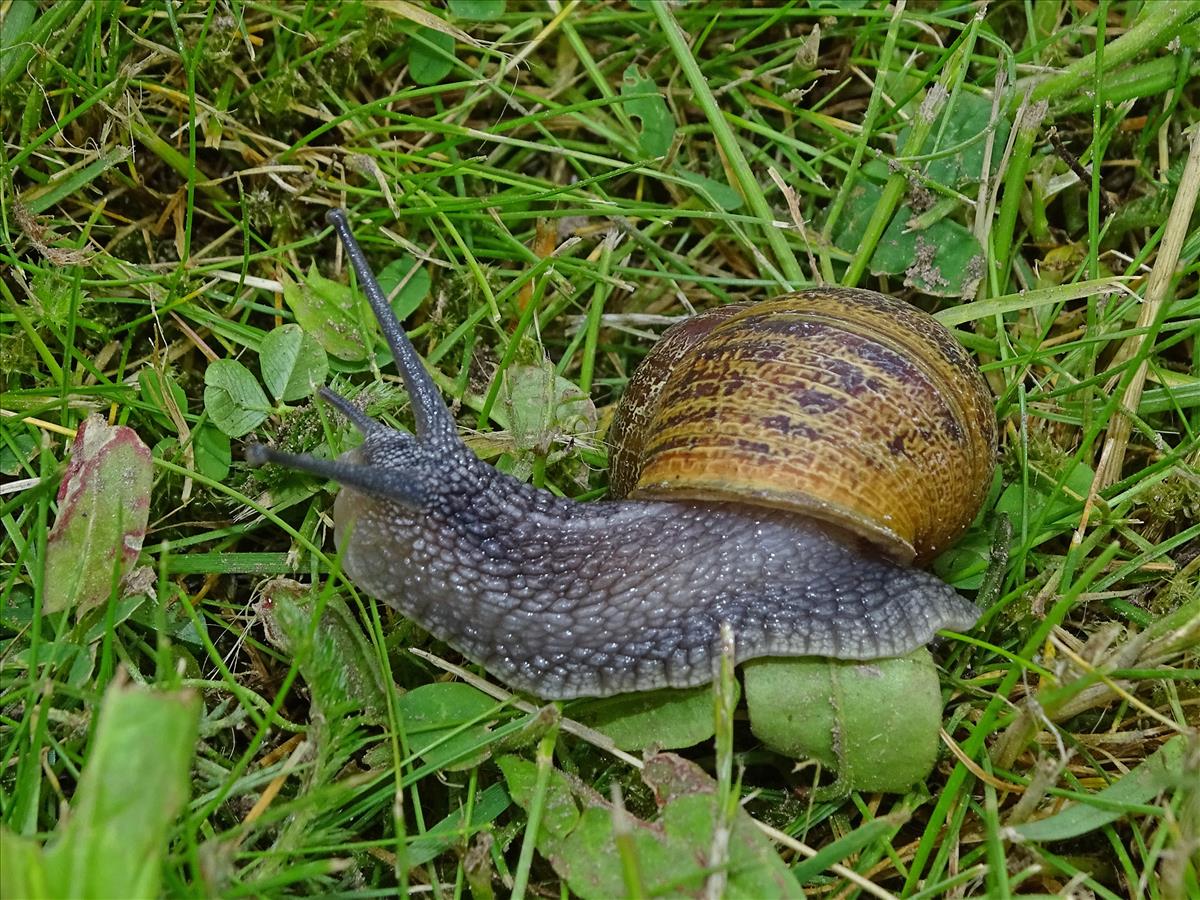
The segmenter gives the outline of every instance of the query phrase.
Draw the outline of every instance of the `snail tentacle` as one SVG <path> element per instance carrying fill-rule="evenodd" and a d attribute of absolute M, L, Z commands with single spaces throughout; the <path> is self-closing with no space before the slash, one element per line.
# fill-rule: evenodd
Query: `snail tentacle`
<path fill-rule="evenodd" d="M 391 307 L 350 228 L 346 212 L 342 209 L 331 209 L 326 217 L 337 233 L 345 248 L 362 290 L 366 296 L 393 355 L 394 361 L 403 379 L 414 409 L 417 435 L 419 439 L 451 444 L 460 443 L 455 422 L 444 400 Z"/>

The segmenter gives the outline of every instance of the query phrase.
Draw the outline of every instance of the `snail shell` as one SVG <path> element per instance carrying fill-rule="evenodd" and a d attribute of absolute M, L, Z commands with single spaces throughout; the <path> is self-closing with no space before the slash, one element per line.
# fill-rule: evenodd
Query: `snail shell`
<path fill-rule="evenodd" d="M 868 290 L 818 288 L 755 303 L 726 306 L 691 318 L 667 331 L 633 375 L 611 426 L 611 479 L 613 495 L 649 499 L 733 500 L 785 509 L 826 520 L 872 540 L 897 561 L 925 562 L 952 543 L 972 521 L 988 489 L 994 465 L 996 435 L 990 393 L 974 361 L 938 321 L 908 303 Z"/>

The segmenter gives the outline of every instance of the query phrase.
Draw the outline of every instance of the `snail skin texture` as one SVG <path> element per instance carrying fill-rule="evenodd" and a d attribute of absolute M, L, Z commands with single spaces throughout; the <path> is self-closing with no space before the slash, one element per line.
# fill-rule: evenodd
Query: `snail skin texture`
<path fill-rule="evenodd" d="M 823 656 L 841 659 L 867 659 L 905 654 L 929 642 L 939 629 L 967 630 L 979 616 L 974 606 L 937 578 L 903 562 L 913 538 L 897 537 L 889 547 L 871 540 L 872 528 L 838 520 L 834 502 L 806 501 L 796 510 L 768 495 L 765 506 L 726 499 L 722 491 L 697 491 L 698 500 L 629 499 L 580 503 L 526 485 L 480 461 L 459 438 L 454 420 L 381 291 L 341 209 L 327 215 L 341 239 L 388 343 L 414 407 L 416 435 L 386 427 L 329 390 L 322 394 L 365 435 L 362 445 L 331 461 L 250 445 L 246 455 L 251 464 L 280 463 L 341 482 L 334 510 L 335 534 L 344 570 L 359 587 L 400 611 L 510 686 L 545 698 L 557 699 L 699 685 L 712 679 L 723 621 L 731 626 L 737 662 L 764 656 Z M 939 330 L 937 337 L 967 361 L 966 376 L 985 388 L 969 358 L 931 318 L 916 313 Z M 976 467 L 990 478 L 992 430 L 979 443 L 988 449 Z M 654 482 L 646 492 L 660 496 L 669 477 L 652 464 Z M 871 292 L 833 291 L 833 295 L 863 295 L 903 306 Z M 677 455 L 680 443 L 667 433 L 670 452 Z M 979 503 L 957 515 L 969 522 Z M 869 397 L 869 404 L 889 406 L 887 398 Z"/>

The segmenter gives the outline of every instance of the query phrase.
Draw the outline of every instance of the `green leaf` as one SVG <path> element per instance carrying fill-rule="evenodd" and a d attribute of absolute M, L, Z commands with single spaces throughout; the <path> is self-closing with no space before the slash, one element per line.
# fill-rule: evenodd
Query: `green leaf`
<path fill-rule="evenodd" d="M 175 430 L 175 415 L 186 414 L 188 408 L 186 393 L 173 377 L 159 372 L 146 366 L 138 372 L 138 386 L 142 399 L 153 412 L 156 418 L 167 428 Z"/>
<path fill-rule="evenodd" d="M 25 34 L 33 23 L 37 14 L 38 6 L 35 0 L 17 0 L 8 6 L 4 16 L 0 17 L 0 83 L 7 84 L 10 79 L 10 71 L 22 63 L 23 55 L 12 51 L 25 39 Z M 6 892 L 5 896 L 15 896 Z"/>
<path fill-rule="evenodd" d="M 689 747 L 711 738 L 715 732 L 712 686 L 706 686 L 688 689 L 668 689 L 627 694 L 587 701 L 571 707 L 571 716 L 605 734 L 621 749 L 637 751 L 652 746 L 668 749 Z"/>
<path fill-rule="evenodd" d="M 994 513 L 1007 515 L 1019 534 L 1024 522 L 1036 529 L 1028 535 L 1028 546 L 1036 546 L 1060 534 L 1074 529 L 1076 523 L 1065 521 L 1056 525 L 1059 520 L 1071 519 L 1082 506 L 1094 478 L 1094 469 L 1081 462 L 1073 462 L 1060 489 L 1056 490 L 1053 476 L 1040 475 L 1037 470 L 1030 468 L 1030 483 L 1014 482 L 1008 485 L 998 499 Z"/>
<path fill-rule="evenodd" d="M 367 358 L 367 341 L 363 339 L 362 328 L 354 309 L 354 300 L 347 286 L 322 276 L 314 265 L 309 271 L 303 282 L 283 281 L 283 298 L 291 309 L 297 324 L 316 339 L 329 355 L 350 362 L 360 362 Z"/>
<path fill-rule="evenodd" d="M 815 760 L 838 775 L 832 793 L 854 790 L 903 792 L 928 776 L 936 760 L 942 705 L 937 670 L 927 649 L 921 648 L 906 656 L 860 662 L 834 660 L 820 657 L 772 658 L 751 661 L 743 665 L 743 678 L 752 732 L 771 749 L 787 756 Z"/>
<path fill-rule="evenodd" d="M 129 571 L 140 553 L 148 519 L 153 463 L 151 453 L 132 428 L 108 425 L 100 415 L 90 415 L 79 428 L 72 447 L 72 456 L 58 494 L 58 514 L 47 542 L 43 612 L 49 615 L 73 607 L 80 614 L 107 601 L 122 577 Z"/>
<path fill-rule="evenodd" d="M 36 469 L 33 465 L 40 451 L 38 442 L 33 435 L 26 431 L 14 433 L 10 431 L 6 436 L 7 440 L 0 443 L 0 474 L 8 476 L 16 476 L 26 474 L 36 474 Z"/>
<path fill-rule="evenodd" d="M 265 336 L 259 348 L 260 366 L 264 383 L 276 400 L 287 402 L 301 399 L 309 396 L 323 384 L 328 373 L 328 360 L 324 349 L 297 324 L 289 323 L 276 328 Z"/>
<path fill-rule="evenodd" d="M 81 189 L 113 166 L 125 160 L 130 154 L 129 147 L 119 146 L 100 156 L 88 165 L 64 177 L 26 192 L 22 197 L 22 201 L 33 214 L 40 213 Z"/>
<path fill-rule="evenodd" d="M 419 266 L 413 271 L 417 261 L 411 257 L 405 256 L 392 261 L 378 273 L 378 281 L 385 295 L 390 298 L 392 308 L 398 319 L 403 321 L 417 309 L 422 301 L 428 296 L 432 285 L 432 279 L 427 267 Z"/>
<path fill-rule="evenodd" d="M 561 849 L 562 844 L 579 823 L 580 811 L 572 793 L 570 784 L 561 771 L 552 768 L 548 782 L 540 825 L 535 841 L 538 850 L 554 864 L 555 857 Z M 507 755 L 498 758 L 496 762 L 505 779 L 510 796 L 517 805 L 528 812 L 536 792 L 537 765 L 517 756 Z M 555 870 L 563 874 L 556 864 Z"/>
<path fill-rule="evenodd" d="M 640 151 L 647 157 L 662 157 L 669 150 L 674 136 L 676 125 L 670 110 L 653 80 L 643 75 L 637 65 L 629 65 L 624 73 L 621 89 L 622 96 L 627 98 L 624 103 L 629 115 L 640 120 L 641 129 L 638 139 Z"/>
<path fill-rule="evenodd" d="M 451 35 L 426 27 L 420 27 L 409 42 L 408 59 L 410 77 L 416 84 L 429 85 L 440 83 L 453 69 L 455 61 L 454 51 L 455 41 Z"/>
<path fill-rule="evenodd" d="M 553 366 L 547 359 L 540 365 L 515 365 L 505 371 L 501 395 L 502 401 L 497 417 L 505 424 L 516 448 L 546 454 L 554 442 L 561 437 L 594 434 L 596 427 L 596 411 L 593 402 L 573 382 L 556 374 Z"/>
<path fill-rule="evenodd" d="M 70 665 L 74 665 L 78 657 L 85 649 L 78 642 L 68 640 L 43 642 L 38 645 L 35 659 L 33 648 L 26 647 L 8 656 L 4 663 L 6 668 L 25 670 L 31 669 L 34 662 L 40 666 L 49 666 L 60 671 Z"/>
<path fill-rule="evenodd" d="M 453 16 L 460 19 L 479 21 L 493 21 L 503 16 L 506 10 L 506 0 L 448 0 L 448 9 Z"/>
<path fill-rule="evenodd" d="M 632 869 L 624 867 L 617 849 L 612 806 L 584 787 L 576 789 L 559 770 L 551 770 L 535 845 L 575 894 L 588 899 L 631 895 L 630 877 L 638 878 L 637 893 L 643 896 L 700 896 L 710 874 L 715 832 L 720 820 L 715 782 L 695 764 L 666 752 L 649 758 L 641 775 L 660 805 L 660 816 L 656 822 L 646 822 L 625 813 L 622 839 L 626 853 L 636 862 Z M 802 897 L 800 885 L 744 810 L 734 809 L 725 857 L 727 879 L 724 898 Z M 497 760 L 514 801 L 528 812 L 535 796 L 536 765 L 508 755 Z"/>
<path fill-rule="evenodd" d="M 11 898 L 25 898 L 29 900 L 48 900 L 53 896 L 50 892 L 42 847 L 34 840 L 16 835 L 0 824 L 0 897 Z"/>
<path fill-rule="evenodd" d="M 188 799 L 190 764 L 196 745 L 201 705 L 199 696 L 190 691 L 164 692 L 115 682 L 105 695 L 95 733 L 65 826 L 46 848 L 45 857 L 50 895 L 64 897 L 156 897 L 160 892 L 162 863 L 169 847 L 171 827 Z"/>
<path fill-rule="evenodd" d="M 903 275 L 905 283 L 933 296 L 961 297 L 972 296 L 983 273 L 983 253 L 978 241 L 970 231 L 952 219 L 942 218 L 918 230 L 909 227 L 915 213 L 910 206 L 904 205 L 898 208 L 870 260 L 870 269 L 875 274 Z M 862 241 L 869 220 L 883 194 L 877 184 L 861 179 L 854 189 L 834 240 L 836 246 L 848 252 L 856 250 Z"/>
<path fill-rule="evenodd" d="M 1195 777 L 1185 774 L 1184 754 L 1187 748 L 1186 735 L 1176 735 L 1136 768 L 1093 796 L 1076 801 L 1048 818 L 1013 826 L 1011 830 L 1026 840 L 1040 842 L 1068 840 L 1092 832 L 1129 814 L 1129 807 L 1148 803 L 1159 793 L 1173 785 L 1182 785 L 1184 777 Z"/>
<path fill-rule="evenodd" d="M 951 548 L 936 557 L 931 568 L 942 579 L 958 589 L 973 590 L 978 588 L 982 585 L 988 565 L 991 559 L 991 535 L 987 528 L 973 526 Z"/>
<path fill-rule="evenodd" d="M 470 810 L 471 814 L 470 823 L 466 822 L 465 810 L 457 810 L 418 836 L 414 837 L 405 854 L 406 863 L 413 867 L 423 865 L 447 850 L 461 844 L 465 838 L 479 831 L 497 818 L 513 804 L 503 784 L 493 784 L 476 796 Z"/>
<path fill-rule="evenodd" d="M 487 718 L 469 725 L 465 724 L 481 717 L 490 717 L 498 711 L 498 702 L 469 685 L 456 682 L 425 684 L 402 695 L 398 700 L 411 750 L 433 768 L 454 771 L 473 768 L 488 757 L 490 752 L 487 747 L 490 737 L 490 724 Z"/>
<path fill-rule="evenodd" d="M 979 182 L 982 173 L 984 152 L 987 140 L 986 133 L 992 118 L 992 102 L 986 97 L 963 90 L 956 95 L 952 106 L 947 107 L 933 124 L 931 136 L 924 150 L 924 154 L 931 155 L 957 148 L 953 153 L 930 160 L 924 164 L 925 175 L 933 181 L 946 186 L 955 187 Z M 988 172 L 994 174 L 997 169 L 1008 139 L 1010 124 L 1003 115 L 997 120 Z M 919 116 L 924 97 L 916 97 L 909 105 L 910 116 Z M 911 126 L 901 129 L 896 146 L 905 147 Z"/>
<path fill-rule="evenodd" d="M 216 427 L 206 424 L 193 431 L 193 446 L 197 471 L 202 475 L 215 481 L 222 481 L 229 475 L 232 459 L 230 438 Z"/>
<path fill-rule="evenodd" d="M 219 359 L 210 364 L 205 372 L 204 404 L 213 424 L 229 437 L 240 437 L 261 424 L 271 412 L 271 406 L 253 374 L 241 363 L 232 359 Z"/>
<path fill-rule="evenodd" d="M 909 816 L 898 813 L 866 821 L 856 829 L 821 848 L 816 854 L 792 867 L 792 874 L 802 885 L 819 876 L 833 865 L 885 838 L 894 830 L 906 822 Z"/>
<path fill-rule="evenodd" d="M 699 194 L 716 209 L 728 212 L 734 211 L 742 207 L 744 203 L 742 196 L 726 183 L 692 172 L 680 168 L 676 173 L 681 178 L 694 186 Z"/>

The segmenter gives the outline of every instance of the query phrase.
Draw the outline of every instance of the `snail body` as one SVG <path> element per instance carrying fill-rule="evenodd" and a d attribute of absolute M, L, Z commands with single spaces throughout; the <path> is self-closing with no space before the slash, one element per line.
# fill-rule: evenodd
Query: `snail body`
<path fill-rule="evenodd" d="M 614 488 L 635 498 L 581 503 L 528 486 L 480 461 L 458 437 L 453 418 L 385 300 L 340 210 L 329 213 L 389 343 L 415 408 L 416 435 L 387 428 L 330 391 L 324 395 L 364 433 L 363 444 L 334 461 L 291 455 L 253 444 L 246 452 L 251 463 L 279 462 L 341 482 L 333 519 L 344 570 L 357 585 L 397 609 L 511 686 L 552 700 L 700 684 L 712 679 L 722 622 L 731 627 L 738 662 L 764 656 L 823 656 L 858 660 L 899 655 L 926 644 L 940 628 L 967 630 L 977 618 L 975 607 L 937 578 L 906 563 L 942 547 L 972 519 L 990 475 L 994 429 L 979 372 L 944 329 L 918 312 L 916 347 L 942 347 L 920 363 L 922 375 L 908 382 L 917 396 L 928 382 L 938 395 L 939 366 L 963 367 L 967 387 L 940 405 L 921 395 L 913 406 L 877 396 L 887 370 L 907 378 L 913 367 L 887 362 L 856 380 L 843 365 L 838 388 L 848 404 L 858 382 L 863 404 L 896 406 L 909 431 L 890 449 L 865 451 L 868 467 L 894 480 L 943 472 L 971 480 L 952 522 L 936 503 L 950 488 L 926 489 L 915 501 L 931 507 L 930 524 L 910 527 L 906 516 L 888 515 L 871 525 L 873 490 L 843 475 L 824 475 L 837 453 L 823 456 L 812 482 L 840 485 L 832 495 L 801 491 L 761 473 L 742 497 L 729 478 L 751 463 L 698 464 L 685 458 L 690 446 L 702 460 L 720 457 L 719 449 L 747 449 L 755 465 L 769 464 L 782 449 L 745 431 L 765 417 L 803 440 L 820 412 L 820 398 L 800 395 L 813 412 L 787 429 L 787 410 L 771 414 L 744 400 L 724 403 L 728 427 L 716 428 L 695 405 L 715 396 L 724 402 L 748 375 L 676 375 L 662 356 L 650 358 L 644 369 L 669 372 L 665 380 L 635 373 L 628 393 L 640 406 L 622 408 L 615 423 Z M 741 365 L 754 359 L 735 335 L 739 318 L 766 323 L 782 336 L 825 332 L 808 310 L 850 302 L 862 327 L 860 362 L 879 363 L 884 345 L 868 338 L 871 317 L 906 316 L 911 308 L 872 292 L 825 291 L 721 311 L 713 322 L 692 322 L 663 336 L 665 355 L 715 364 L 724 356 Z M 927 468 L 909 466 L 922 436 L 933 449 Z M 917 406 L 935 408 L 930 425 L 912 417 Z M 778 360 L 769 343 L 759 364 Z"/>

